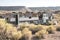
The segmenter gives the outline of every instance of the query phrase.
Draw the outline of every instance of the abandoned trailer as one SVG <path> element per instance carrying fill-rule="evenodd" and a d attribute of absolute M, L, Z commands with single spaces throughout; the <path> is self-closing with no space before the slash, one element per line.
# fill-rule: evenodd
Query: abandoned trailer
<path fill-rule="evenodd" d="M 0 15 L 2 17 L 5 18 L 8 22 L 18 25 L 19 23 L 22 23 L 22 22 L 34 23 L 34 24 L 48 24 L 48 21 L 50 21 L 53 20 L 53 14 L 52 13 L 43 13 L 42 14 L 39 12 L 40 14 L 37 15 L 35 18 L 32 14 L 32 12 L 29 14 L 29 12 L 27 14 L 23 14 L 20 12 L 19 13 L 13 12 L 12 13 L 8 13 L 4 15 L 4 16 Z M 30 15 L 28 16 L 28 15 Z"/>

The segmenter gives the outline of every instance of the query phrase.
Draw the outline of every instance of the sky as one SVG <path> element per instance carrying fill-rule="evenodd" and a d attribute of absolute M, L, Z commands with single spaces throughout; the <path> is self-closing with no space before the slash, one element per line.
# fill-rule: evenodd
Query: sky
<path fill-rule="evenodd" d="M 48 7 L 51 6 L 49 7 L 56 6 L 60 6 L 60 0 L 0 0 L 0 6 L 21 6 L 34 7 Z"/>

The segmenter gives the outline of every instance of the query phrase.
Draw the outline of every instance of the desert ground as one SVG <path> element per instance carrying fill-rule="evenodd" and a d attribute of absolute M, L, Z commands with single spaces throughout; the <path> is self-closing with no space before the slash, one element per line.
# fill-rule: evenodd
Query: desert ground
<path fill-rule="evenodd" d="M 38 26 L 39 25 L 29 24 L 27 23 L 27 24 L 25 24 L 23 23 L 22 25 L 19 25 L 19 27 L 17 28 L 14 26 L 12 24 L 5 22 L 4 20 L 3 21 L 2 20 L 0 21 L 0 28 L 1 28 L 0 30 L 0 34 L 2 30 L 3 30 L 3 32 L 2 33 L 6 32 L 4 35 L 0 35 L 0 38 L 1 40 L 60 40 L 60 13 L 57 13 L 54 16 L 58 23 L 57 25 L 50 25 L 52 26 L 51 29 L 50 28 L 49 29 L 48 28 L 46 29 L 44 26 L 44 25 L 39 24 L 40 26 L 42 26 L 42 30 L 43 30 L 42 32 L 39 32 L 40 30 L 39 28 L 41 28 L 41 27 Z M 37 35 L 31 33 L 37 29 L 39 30 L 36 33 L 39 33 Z M 5 11 L 1 11 L 0 13 L 6 14 L 5 13 L 9 13 L 10 11 L 8 12 L 7 11 L 5 12 Z M 49 33 L 49 31 L 53 31 L 54 33 Z M 47 30 L 48 29 L 48 31 L 46 33 L 45 30 Z M 6 29 L 6 30 L 3 30 L 3 29 Z M 42 38 L 42 35 L 44 38 Z M 22 39 L 22 37 L 25 37 Z M 38 28 L 36 26 L 38 26 Z M 5 27 L 7 27 L 7 29 Z M 5 35 L 6 33 L 7 35 Z M 7 36 L 6 38 L 5 36 Z M 53 29 L 56 28 L 56 29 Z M 39 34 L 42 33 L 42 34 Z M 3 25 L 3 27 L 2 26 Z M 20 27 L 22 27 L 20 28 Z M 2 29 L 2 28 L 4 28 Z M 37 35 L 39 35 L 37 36 Z M 9 37 L 7 38 L 7 37 Z M 37 37 L 39 37 L 37 38 Z M 12 12 L 12 11 L 11 11 Z M 2 22 L 1 21 L 2 21 Z M 5 23 L 6 23 L 6 24 Z M 7 25 L 6 25 L 7 24 Z M 28 27 L 29 26 L 29 27 Z M 48 26 L 49 27 L 49 26 Z M 2 27 L 2 28 L 1 27 Z M 52 27 L 53 27 L 53 28 Z M 35 28 L 36 28 L 36 29 Z M 44 33 L 45 32 L 45 33 Z M 48 33 L 47 33 L 48 32 Z M 11 33 L 11 34 L 10 34 Z M 41 36 L 40 36 L 41 35 Z M 4 36 L 4 37 L 3 37 Z M 11 37 L 10 36 L 11 36 Z M 36 36 L 36 37 L 35 37 Z M 41 37 L 41 38 L 40 38 Z M 25 38 L 25 39 L 24 39 Z"/>

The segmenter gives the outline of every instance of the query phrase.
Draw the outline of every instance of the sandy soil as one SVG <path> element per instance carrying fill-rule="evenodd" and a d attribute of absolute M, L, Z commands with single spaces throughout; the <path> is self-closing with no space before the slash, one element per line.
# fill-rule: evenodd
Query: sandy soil
<path fill-rule="evenodd" d="M 41 40 L 60 40 L 60 32 L 58 31 L 57 31 L 53 34 L 49 34 L 44 37 L 46 38 Z"/>

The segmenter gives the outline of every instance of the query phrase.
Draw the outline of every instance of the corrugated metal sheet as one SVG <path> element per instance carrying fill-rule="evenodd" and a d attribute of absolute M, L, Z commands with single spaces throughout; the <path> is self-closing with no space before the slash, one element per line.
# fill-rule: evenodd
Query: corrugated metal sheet
<path fill-rule="evenodd" d="M 33 17 L 29 19 L 28 17 L 24 18 L 26 17 L 21 17 L 20 16 L 19 21 L 30 21 L 39 20 L 39 18 L 37 17 Z M 15 21 L 15 18 L 10 18 L 11 23 L 12 22 Z"/>
<path fill-rule="evenodd" d="M 29 19 L 28 17 L 24 18 L 20 18 L 19 21 L 28 21 L 39 20 L 39 18 L 37 17 L 33 17 Z"/>

